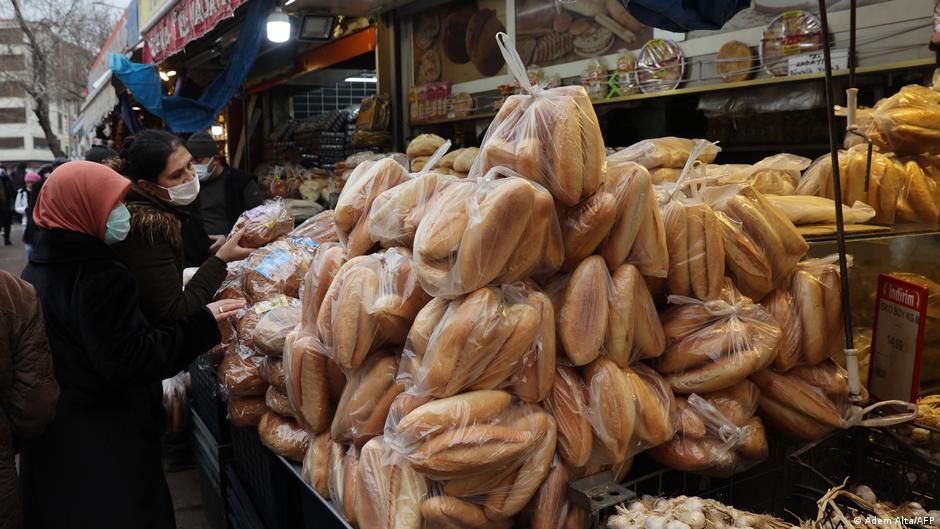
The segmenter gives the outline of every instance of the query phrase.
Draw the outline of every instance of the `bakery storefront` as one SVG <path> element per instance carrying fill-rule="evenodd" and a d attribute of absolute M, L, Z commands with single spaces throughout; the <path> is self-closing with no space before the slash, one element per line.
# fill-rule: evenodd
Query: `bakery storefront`
<path fill-rule="evenodd" d="M 387 529 L 793 529 L 874 529 L 883 521 L 912 528 L 940 525 L 938 297 L 940 293 L 940 86 L 935 85 L 935 5 L 927 0 L 872 0 L 816 2 L 711 2 L 701 10 L 681 2 L 594 0 L 464 0 L 406 3 L 359 13 L 367 25 L 282 62 L 290 47 L 270 49 L 247 78 L 245 158 L 270 165 L 259 177 L 277 190 L 316 194 L 325 209 L 299 223 L 280 196 L 242 217 L 259 248 L 227 280 L 218 298 L 245 297 L 250 305 L 215 351 L 193 364 L 193 420 L 202 451 L 200 469 L 231 526 Z M 340 80 L 348 84 L 376 82 L 346 117 L 321 102 Z M 364 51 L 327 65 L 321 55 L 340 56 L 343 41 L 373 31 L 372 63 L 360 62 Z M 296 23 L 315 12 L 311 2 L 297 1 L 284 7 Z M 369 147 L 353 153 L 354 137 Z"/>

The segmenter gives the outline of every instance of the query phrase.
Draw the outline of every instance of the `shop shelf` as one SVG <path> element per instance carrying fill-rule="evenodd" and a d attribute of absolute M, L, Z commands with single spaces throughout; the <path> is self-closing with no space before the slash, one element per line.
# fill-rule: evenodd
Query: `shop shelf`
<path fill-rule="evenodd" d="M 353 529 L 332 503 L 321 496 L 308 484 L 302 479 L 302 466 L 279 456 L 281 462 L 292 476 L 297 484 L 299 492 L 303 523 L 297 527 L 308 529 Z"/>
<path fill-rule="evenodd" d="M 229 424 L 227 420 L 227 405 L 219 397 L 219 382 L 214 372 L 210 367 L 207 356 L 203 355 L 191 364 L 189 368 L 191 380 L 191 404 L 194 415 L 198 415 L 217 443 L 222 444 L 230 444 Z"/>
<path fill-rule="evenodd" d="M 255 428 L 232 428 L 232 441 L 234 460 L 234 467 L 254 507 L 263 521 L 265 529 L 294 529 L 299 519 L 299 502 L 297 496 L 298 488 L 287 470 L 278 460 L 277 456 L 263 445 Z"/>
<path fill-rule="evenodd" d="M 928 506 L 936 505 L 940 496 L 940 467 L 926 464 L 911 451 L 905 448 L 898 438 L 884 429 L 872 428 L 853 428 L 848 430 L 839 430 L 822 439 L 795 452 L 788 457 L 785 475 L 789 510 L 804 518 L 814 518 L 817 514 L 817 501 L 832 487 L 840 485 L 847 479 L 849 486 L 863 484 L 872 488 L 879 500 L 900 505 L 907 501 L 915 501 Z"/>

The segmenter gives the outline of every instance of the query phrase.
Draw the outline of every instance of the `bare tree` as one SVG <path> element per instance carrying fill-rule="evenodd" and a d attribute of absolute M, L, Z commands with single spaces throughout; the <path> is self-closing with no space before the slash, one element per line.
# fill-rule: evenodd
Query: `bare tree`
<path fill-rule="evenodd" d="M 53 155 L 57 157 L 65 156 L 59 137 L 55 134 L 50 116 L 52 103 L 68 101 L 80 101 L 90 67 L 99 49 L 104 43 L 114 26 L 112 13 L 101 8 L 104 4 L 86 0 L 33 0 L 24 6 L 20 0 L 9 0 L 15 20 L 26 41 L 25 72 L 0 72 L 0 78 L 18 84 L 33 101 L 32 109 L 42 129 L 48 146 Z"/>

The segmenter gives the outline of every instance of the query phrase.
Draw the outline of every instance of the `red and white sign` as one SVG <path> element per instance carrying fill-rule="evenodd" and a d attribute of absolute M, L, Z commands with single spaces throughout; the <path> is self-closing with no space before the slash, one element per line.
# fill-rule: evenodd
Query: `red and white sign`
<path fill-rule="evenodd" d="M 879 274 L 870 358 L 868 385 L 871 395 L 878 400 L 905 400 L 916 403 L 920 387 L 920 376 L 928 296 L 927 286 L 920 285 L 889 274 Z"/>
<path fill-rule="evenodd" d="M 167 58 L 181 51 L 189 43 L 201 37 L 213 29 L 219 22 L 232 16 L 237 8 L 246 2 L 246 0 L 180 0 L 170 11 L 147 32 L 144 38 L 146 44 L 149 48 L 152 62 L 159 64 Z"/>

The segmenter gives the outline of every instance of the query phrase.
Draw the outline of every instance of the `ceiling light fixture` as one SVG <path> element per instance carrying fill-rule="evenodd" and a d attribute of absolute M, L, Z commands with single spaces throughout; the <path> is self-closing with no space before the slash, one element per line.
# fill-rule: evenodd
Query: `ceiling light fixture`
<path fill-rule="evenodd" d="M 347 77 L 344 81 L 348 83 L 377 83 L 377 79 L 374 77 Z"/>
<path fill-rule="evenodd" d="M 173 77 L 177 75 L 177 71 L 175 70 L 171 70 L 165 73 L 169 77 Z"/>
<path fill-rule="evenodd" d="M 138 106 L 134 105 L 136 106 L 132 106 L 132 110 L 139 111 L 143 110 L 142 109 L 140 106 Z"/>
<path fill-rule="evenodd" d="M 213 124 L 210 131 L 213 136 L 220 136 L 223 134 L 224 130 L 221 124 Z"/>
<path fill-rule="evenodd" d="M 165 82 L 169 81 L 169 77 L 167 73 L 163 71 L 160 71 L 159 74 L 160 79 Z"/>
<path fill-rule="evenodd" d="M 282 43 L 289 40 L 291 31 L 290 22 L 290 17 L 278 6 L 268 15 L 266 23 L 266 35 L 268 40 L 275 43 Z"/>

